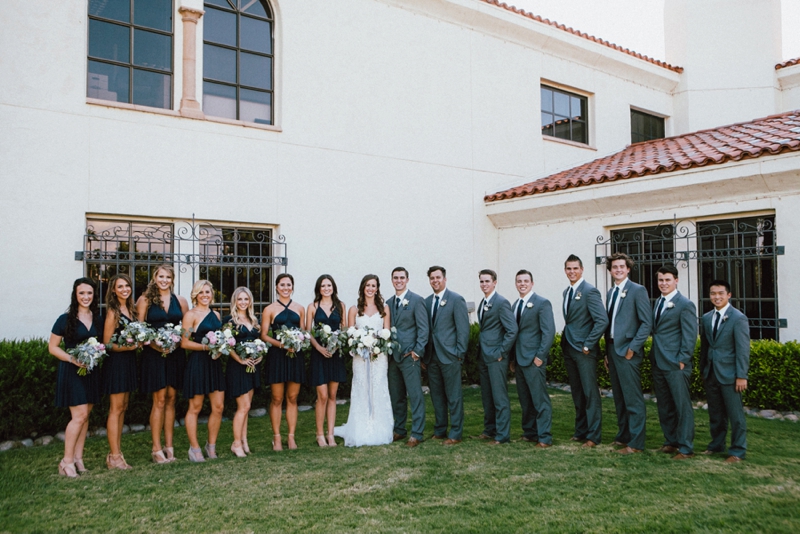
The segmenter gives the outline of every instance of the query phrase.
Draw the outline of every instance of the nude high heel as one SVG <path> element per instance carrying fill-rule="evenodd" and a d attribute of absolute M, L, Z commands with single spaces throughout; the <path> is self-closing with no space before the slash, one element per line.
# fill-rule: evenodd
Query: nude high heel
<path fill-rule="evenodd" d="M 241 442 L 239 441 L 234 441 L 232 445 L 231 446 L 231 450 L 237 457 L 242 458 L 246 457 L 246 455 L 242 447 L 241 446 Z M 240 446 L 235 445 L 239 442 Z"/>
<path fill-rule="evenodd" d="M 333 434 L 329 434 L 327 437 L 328 445 L 330 447 L 336 447 L 337 445 Z"/>
<path fill-rule="evenodd" d="M 214 444 L 210 444 L 207 442 L 204 447 L 206 454 L 209 459 L 217 459 L 218 457 L 215 449 L 216 445 Z"/>
<path fill-rule="evenodd" d="M 294 434 L 288 434 L 288 446 L 290 450 L 295 450 L 298 448 L 297 446 L 294 438 Z"/>
<path fill-rule="evenodd" d="M 320 448 L 324 448 L 329 446 L 328 445 L 325 439 L 324 435 L 317 435 L 316 439 L 318 444 Z"/>
<path fill-rule="evenodd" d="M 281 435 L 279 434 L 274 434 L 274 438 L 272 442 L 273 451 L 281 451 L 284 449 L 282 448 Z"/>
<path fill-rule="evenodd" d="M 114 469 L 127 470 L 133 468 L 127 464 L 122 454 L 114 455 L 109 453 L 106 458 L 106 461 L 108 469 Z"/>
<path fill-rule="evenodd" d="M 196 463 L 205 462 L 203 455 L 202 449 L 198 448 L 196 449 L 190 447 L 188 454 L 189 461 Z"/>
<path fill-rule="evenodd" d="M 87 473 L 89 471 L 85 466 L 83 462 L 82 458 L 74 458 L 74 462 L 76 470 L 80 476 L 81 475 Z"/>
<path fill-rule="evenodd" d="M 156 451 L 151 451 L 152 461 L 157 464 L 166 464 L 171 462 L 167 458 L 162 450 Z"/>
<path fill-rule="evenodd" d="M 247 454 L 251 454 L 251 450 L 249 448 L 248 443 L 246 439 L 243 439 L 242 442 L 242 447 L 243 451 Z"/>
<path fill-rule="evenodd" d="M 65 476 L 69 478 L 77 478 L 78 476 L 77 472 L 76 472 L 74 463 L 66 464 L 62 458 L 62 460 L 59 465 L 58 470 L 59 475 Z"/>
<path fill-rule="evenodd" d="M 174 455 L 174 447 L 164 447 L 162 450 L 165 457 L 168 461 L 168 462 L 172 462 L 176 460 L 175 456 Z"/>

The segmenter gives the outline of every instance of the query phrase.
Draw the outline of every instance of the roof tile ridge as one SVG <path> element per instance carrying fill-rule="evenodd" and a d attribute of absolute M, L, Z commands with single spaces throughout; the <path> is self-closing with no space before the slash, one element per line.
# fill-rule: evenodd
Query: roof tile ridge
<path fill-rule="evenodd" d="M 780 69 L 800 64 L 800 57 L 796 57 L 798 58 L 793 58 L 777 64 L 775 66 L 775 70 L 780 70 Z"/>

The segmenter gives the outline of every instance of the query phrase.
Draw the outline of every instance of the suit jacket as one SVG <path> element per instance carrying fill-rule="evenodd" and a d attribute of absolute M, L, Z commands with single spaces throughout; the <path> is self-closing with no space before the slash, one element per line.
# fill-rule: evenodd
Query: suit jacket
<path fill-rule="evenodd" d="M 651 352 L 659 368 L 665 371 L 678 370 L 682 362 L 685 366 L 684 370 L 691 370 L 692 358 L 696 344 L 698 331 L 696 309 L 694 304 L 678 292 L 670 302 L 671 307 L 665 306 L 657 323 L 654 318 L 652 334 L 653 338 Z M 653 308 L 653 318 L 655 316 L 658 299 Z"/>
<path fill-rule="evenodd" d="M 389 299 L 388 304 L 390 310 L 391 324 L 397 331 L 397 340 L 400 350 L 393 354 L 395 361 L 400 362 L 406 354 L 412 351 L 422 357 L 424 355 L 429 336 L 429 321 L 425 307 L 424 298 L 408 290 L 404 299 L 408 301 L 406 305 L 400 304 L 399 308 L 396 307 L 398 298 L 396 295 Z"/>
<path fill-rule="evenodd" d="M 567 343 L 575 349 L 581 352 L 585 346 L 592 351 L 607 328 L 608 322 L 607 312 L 603 304 L 600 292 L 593 286 L 584 280 L 575 290 L 570 304 L 568 313 L 564 314 L 565 324 L 564 333 L 561 344 Z M 569 288 L 563 291 L 563 301 L 567 299 Z M 562 303 L 562 314 L 564 308 Z"/>
<path fill-rule="evenodd" d="M 749 370 L 750 348 L 749 322 L 744 314 L 731 306 L 726 311 L 718 327 L 716 340 L 713 336 L 713 318 L 715 310 L 708 312 L 701 318 L 700 327 L 701 342 L 700 367 L 703 378 L 707 379 L 712 367 L 720 384 L 734 384 L 736 378 L 747 379 Z"/>
<path fill-rule="evenodd" d="M 523 307 L 520 318 L 517 336 L 512 357 L 516 359 L 517 364 L 524 367 L 530 366 L 537 357 L 543 361 L 543 366 L 547 364 L 550 350 L 554 340 L 555 332 L 554 317 L 550 301 L 534 293 L 527 302 L 530 307 Z M 512 305 L 512 313 L 516 313 Z"/>
<path fill-rule="evenodd" d="M 428 349 L 424 360 L 427 365 L 432 357 L 432 350 L 435 350 L 442 363 L 449 364 L 463 361 L 467 352 L 470 326 L 468 312 L 465 299 L 456 293 L 446 288 L 439 303 L 435 324 L 431 318 L 431 310 L 434 300 L 433 293 L 425 299 L 425 309 L 429 322 L 429 338 Z"/>
<path fill-rule="evenodd" d="M 643 286 L 633 282 L 629 279 L 625 285 L 623 291 L 618 294 L 618 303 L 616 315 L 614 319 L 614 330 L 611 337 L 614 342 L 614 350 L 618 356 L 624 357 L 630 348 L 634 353 L 639 353 L 650 334 L 652 327 L 653 316 L 649 302 L 647 291 Z M 607 306 L 609 306 L 613 297 L 614 287 L 607 293 Z M 608 331 L 611 327 L 610 323 L 606 335 L 606 347 L 609 347 Z"/>
<path fill-rule="evenodd" d="M 485 303 L 480 328 L 479 342 L 482 356 L 485 363 L 489 363 L 507 357 L 517 335 L 518 327 L 509 301 L 496 292 L 489 301 Z"/>

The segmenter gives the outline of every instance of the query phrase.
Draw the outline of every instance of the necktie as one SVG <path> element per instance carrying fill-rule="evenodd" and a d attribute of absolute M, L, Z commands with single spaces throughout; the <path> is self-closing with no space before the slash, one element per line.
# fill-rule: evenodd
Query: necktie
<path fill-rule="evenodd" d="M 520 299 L 517 307 L 516 314 L 516 319 L 518 324 L 520 323 L 521 315 L 523 305 L 523 301 L 524 300 Z"/>
<path fill-rule="evenodd" d="M 478 311 L 479 318 L 479 322 L 482 322 L 483 317 L 484 313 L 485 299 L 482 299 Z"/>
<path fill-rule="evenodd" d="M 715 340 L 717 336 L 721 315 L 720 315 L 719 311 L 715 311 L 714 321 L 712 335 L 713 339 Z"/>
<path fill-rule="evenodd" d="M 619 286 L 615 287 L 611 302 L 608 311 L 608 315 L 609 321 L 612 321 L 619 290 Z"/>
<path fill-rule="evenodd" d="M 435 324 L 436 318 L 438 311 L 439 305 L 439 301 L 440 297 L 439 296 L 435 296 L 434 308 L 432 312 L 432 316 L 431 320 L 432 324 Z"/>
<path fill-rule="evenodd" d="M 658 323 L 664 306 L 665 301 L 665 297 L 660 297 L 660 301 L 658 307 L 656 315 L 656 320 L 655 318 L 656 323 Z"/>
<path fill-rule="evenodd" d="M 401 299 L 400 298 L 396 296 L 395 299 L 395 305 L 396 309 L 399 309 L 401 301 Z"/>
<path fill-rule="evenodd" d="M 568 313 L 573 297 L 573 288 L 571 287 L 570 286 L 567 298 L 566 306 L 566 313 Z"/>

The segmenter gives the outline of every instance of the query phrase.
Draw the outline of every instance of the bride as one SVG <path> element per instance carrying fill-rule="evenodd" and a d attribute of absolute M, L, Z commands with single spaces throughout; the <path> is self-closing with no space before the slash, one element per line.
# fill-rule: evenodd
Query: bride
<path fill-rule="evenodd" d="M 393 439 L 393 415 L 388 386 L 388 362 L 386 354 L 382 354 L 374 361 L 366 360 L 356 355 L 353 360 L 353 376 L 350 407 L 347 423 L 334 429 L 335 436 L 344 438 L 346 446 L 382 445 L 391 443 Z M 379 278 L 375 275 L 369 274 L 362 279 L 359 289 L 358 305 L 350 308 L 348 314 L 348 326 L 367 327 L 375 329 L 390 328 L 390 316 L 379 290 L 380 286 Z"/>

